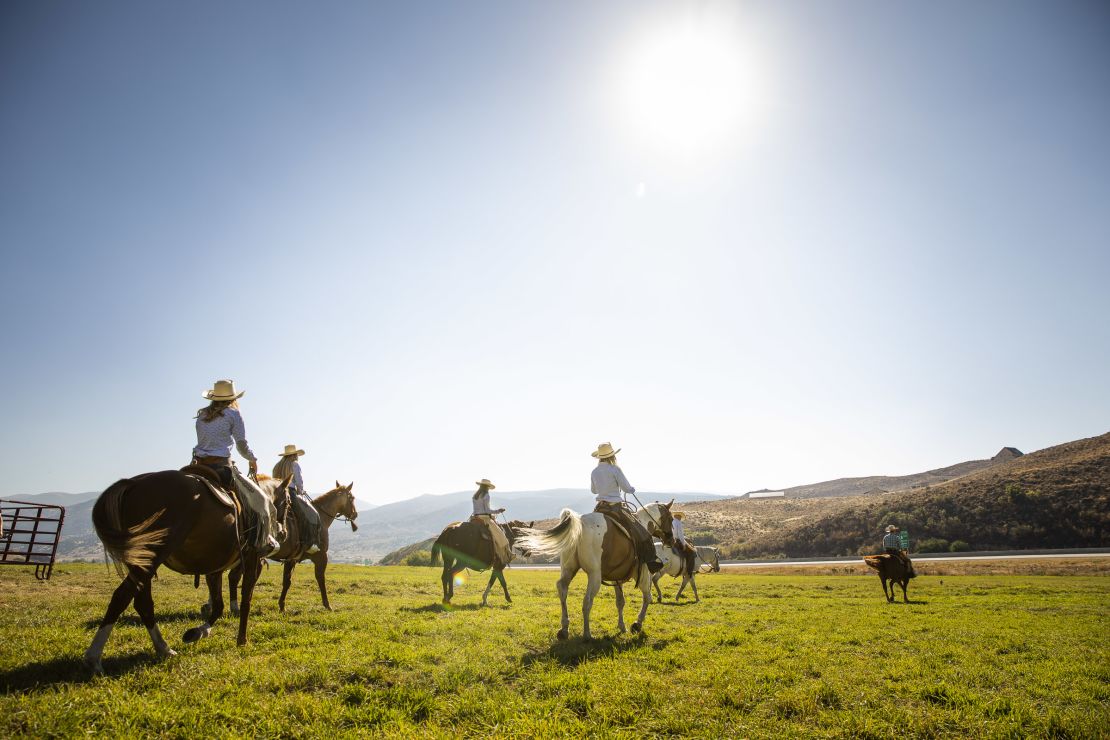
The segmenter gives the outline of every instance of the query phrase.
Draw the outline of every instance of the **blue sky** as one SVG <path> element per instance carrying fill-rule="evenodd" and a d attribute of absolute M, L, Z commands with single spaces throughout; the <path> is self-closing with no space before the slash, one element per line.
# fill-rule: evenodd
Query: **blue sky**
<path fill-rule="evenodd" d="M 6 319 L 0 380 L 9 393 L 0 439 L 9 462 L 0 495 L 101 489 L 120 476 L 187 463 L 200 392 L 224 376 L 241 386 L 249 441 L 268 467 L 286 442 L 300 445 L 309 490 L 354 480 L 360 498 L 377 502 L 462 489 L 484 476 L 511 490 L 585 485 L 596 444 L 612 440 L 633 483 L 642 489 L 738 492 L 852 475 L 908 473 L 992 454 L 1004 444 L 1030 450 L 1106 431 L 1110 412 L 1110 208 L 1110 14 L 1102 3 L 549 3 L 271 3 L 199 4 L 10 2 L 0 7 L 0 302 Z"/>

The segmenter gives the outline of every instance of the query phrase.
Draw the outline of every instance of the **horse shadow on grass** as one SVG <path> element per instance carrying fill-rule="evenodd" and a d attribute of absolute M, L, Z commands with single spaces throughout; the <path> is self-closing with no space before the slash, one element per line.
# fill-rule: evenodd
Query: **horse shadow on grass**
<path fill-rule="evenodd" d="M 168 623 L 179 622 L 188 622 L 195 623 L 202 618 L 199 608 L 193 610 L 183 609 L 167 612 L 160 612 L 155 614 L 155 618 L 159 625 L 163 626 Z M 129 613 L 119 616 L 115 626 L 144 626 L 139 616 L 134 613 Z M 84 628 L 92 630 L 99 629 L 103 617 L 98 617 L 84 621 Z M 227 618 L 232 615 L 226 608 L 222 617 Z M 256 613 L 252 608 L 252 613 Z"/>
<path fill-rule="evenodd" d="M 617 635 L 585 640 L 580 637 L 554 643 L 545 649 L 538 649 L 527 652 L 521 658 L 522 666 L 526 667 L 536 662 L 552 659 L 565 667 L 575 667 L 583 663 L 632 651 L 650 648 L 655 651 L 663 650 L 673 641 L 665 639 L 651 640 L 643 633 L 628 637 L 624 637 Z"/>
<path fill-rule="evenodd" d="M 398 611 L 410 613 L 449 613 L 459 611 L 475 611 L 501 609 L 506 609 L 511 608 L 509 604 L 495 606 L 491 605 L 485 606 L 479 603 L 471 603 L 455 605 L 436 602 L 418 607 L 411 607 L 401 606 Z"/>
<path fill-rule="evenodd" d="M 684 600 L 682 601 L 665 601 L 653 600 L 652 605 L 656 605 L 670 607 L 686 607 L 698 605 L 698 602 Z"/>
<path fill-rule="evenodd" d="M 59 685 L 88 683 L 94 678 L 92 671 L 80 657 L 62 657 L 47 661 L 29 663 L 19 667 L 0 672 L 0 694 L 28 692 L 47 690 Z M 112 676 L 128 673 L 139 668 L 160 663 L 164 660 L 150 650 L 132 652 L 128 655 L 103 658 L 102 664 L 107 675 Z"/>

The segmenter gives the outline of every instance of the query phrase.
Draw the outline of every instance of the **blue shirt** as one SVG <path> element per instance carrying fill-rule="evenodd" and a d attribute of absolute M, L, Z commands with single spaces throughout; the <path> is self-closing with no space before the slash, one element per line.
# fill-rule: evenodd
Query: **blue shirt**
<path fill-rule="evenodd" d="M 304 493 L 304 489 L 301 468 L 298 462 L 294 462 L 292 466 L 293 470 L 293 478 L 291 483 L 293 488 L 300 492 Z"/>
<path fill-rule="evenodd" d="M 600 463 L 591 473 L 591 490 L 598 502 L 622 503 L 625 499 L 620 493 L 635 493 L 635 489 L 631 485 L 619 467 L 606 463 Z"/>
<path fill-rule="evenodd" d="M 203 457 L 221 457 L 230 458 L 233 441 L 241 455 L 248 461 L 256 461 L 256 457 L 247 444 L 243 419 L 238 410 L 231 408 L 225 408 L 222 413 L 210 422 L 205 422 L 199 416 L 196 420 L 197 445 L 193 449 L 194 456 Z"/>

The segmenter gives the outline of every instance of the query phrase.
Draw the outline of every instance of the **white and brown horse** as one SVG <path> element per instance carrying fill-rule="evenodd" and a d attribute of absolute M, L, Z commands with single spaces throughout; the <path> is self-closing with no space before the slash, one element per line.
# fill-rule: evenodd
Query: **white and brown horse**
<path fill-rule="evenodd" d="M 686 585 L 690 585 L 693 591 L 695 603 L 700 601 L 695 580 L 695 576 L 705 568 L 713 572 L 720 572 L 719 555 L 717 548 L 705 546 L 696 546 L 695 573 L 688 573 L 686 567 L 686 558 L 675 553 L 671 547 L 657 542 L 655 546 L 657 555 L 664 563 L 664 568 L 653 575 L 652 580 L 659 601 L 664 601 L 658 583 L 663 575 L 682 578 L 679 588 L 675 596 L 676 601 L 680 598 Z"/>
<path fill-rule="evenodd" d="M 558 640 L 567 639 L 569 632 L 567 600 L 569 585 L 579 570 L 585 570 L 588 578 L 587 590 L 583 600 L 583 639 L 591 639 L 590 614 L 595 597 L 603 583 L 614 586 L 620 633 L 626 632 L 623 614 L 625 600 L 622 584 L 632 579 L 642 592 L 642 607 L 631 629 L 633 633 L 641 632 L 651 598 L 651 576 L 646 564 L 638 560 L 632 540 L 624 533 L 613 527 L 603 514 L 596 512 L 581 515 L 569 509 L 562 510 L 559 523 L 550 530 L 523 530 L 518 543 L 533 555 L 558 555 L 562 573 L 557 583 L 561 606 L 561 627 L 557 634 Z M 653 502 L 636 512 L 635 516 L 650 534 L 669 540 L 672 526 L 671 505 Z"/>

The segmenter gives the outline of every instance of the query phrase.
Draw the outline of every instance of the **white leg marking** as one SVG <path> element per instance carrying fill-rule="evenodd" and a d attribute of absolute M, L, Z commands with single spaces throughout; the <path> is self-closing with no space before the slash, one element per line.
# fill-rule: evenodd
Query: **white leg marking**
<path fill-rule="evenodd" d="M 157 625 L 147 628 L 155 650 L 157 654 L 163 657 L 171 657 L 178 654 L 170 648 L 162 636 Z"/>
<path fill-rule="evenodd" d="M 84 659 L 87 665 L 96 673 L 103 674 L 103 668 L 101 662 L 101 656 L 104 648 L 114 628 L 114 623 L 100 626 L 90 646 L 84 654 Z"/>

